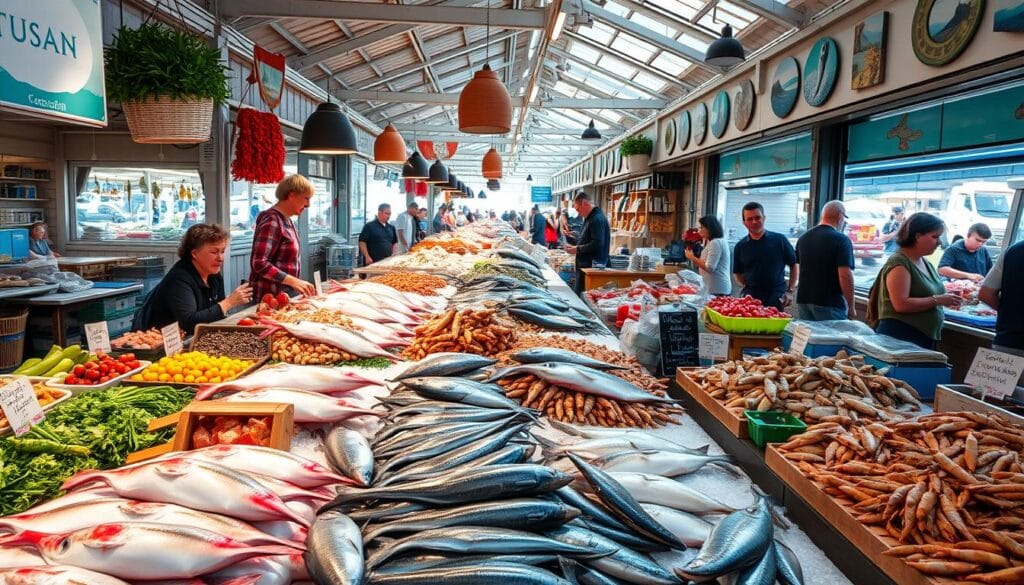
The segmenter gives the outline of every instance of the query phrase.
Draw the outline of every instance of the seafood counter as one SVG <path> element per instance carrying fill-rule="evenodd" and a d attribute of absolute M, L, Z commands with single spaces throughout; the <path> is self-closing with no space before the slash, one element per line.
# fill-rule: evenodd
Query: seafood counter
<path fill-rule="evenodd" d="M 546 585 L 609 583 L 668 585 L 702 582 L 757 584 L 850 583 L 804 533 L 792 524 L 667 393 L 667 383 L 642 368 L 548 266 L 520 250 L 524 243 L 506 224 L 478 222 L 388 262 L 369 280 L 327 283 L 325 295 L 261 303 L 240 328 L 221 324 L 197 350 L 156 360 L 132 386 L 84 392 L 55 408 L 23 438 L 0 438 L 0 493 L 20 489 L 0 518 L 0 583 L 351 584 L 512 583 Z M 914 398 L 855 361 L 846 362 L 734 368 L 706 378 L 725 389 L 720 399 L 757 408 L 765 399 L 810 414 L 814 389 L 827 393 L 829 411 L 809 415 L 820 424 L 779 449 L 838 496 L 851 497 L 875 523 L 906 534 L 906 548 L 895 553 L 920 566 L 954 564 L 961 579 L 1014 567 L 1019 557 L 1015 517 L 1018 433 L 968 419 L 913 419 Z M 286 403 L 297 431 L 288 450 L 265 447 L 270 418 L 223 416 L 194 432 L 206 435 L 203 444 L 125 463 L 130 455 L 169 440 L 168 432 L 147 429 L 188 405 Z M 867 388 L 854 396 L 830 374 L 832 365 Z M 50 483 L 37 488 L 27 481 L 31 473 L 45 473 Z M 892 402 L 867 411 L 873 400 Z M 249 368 L 230 360 L 255 359 Z"/>

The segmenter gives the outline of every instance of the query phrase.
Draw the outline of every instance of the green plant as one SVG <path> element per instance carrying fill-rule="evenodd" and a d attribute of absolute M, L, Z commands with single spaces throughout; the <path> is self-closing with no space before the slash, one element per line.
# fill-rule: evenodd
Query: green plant
<path fill-rule="evenodd" d="M 637 134 L 626 138 L 620 144 L 619 148 L 621 156 L 644 155 L 651 155 L 653 151 L 653 140 L 642 134 Z"/>
<path fill-rule="evenodd" d="M 119 102 L 136 101 L 161 95 L 176 99 L 192 98 L 213 99 L 215 103 L 222 103 L 230 96 L 226 72 L 228 68 L 221 63 L 219 50 L 208 46 L 203 39 L 191 33 L 171 28 L 156 22 L 143 23 L 138 29 L 122 27 L 115 33 L 113 40 L 105 55 L 106 90 L 109 99 Z"/>

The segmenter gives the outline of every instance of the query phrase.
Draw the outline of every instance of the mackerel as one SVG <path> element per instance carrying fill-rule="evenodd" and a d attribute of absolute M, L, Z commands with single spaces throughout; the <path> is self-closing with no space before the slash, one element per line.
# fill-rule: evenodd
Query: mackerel
<path fill-rule="evenodd" d="M 440 567 L 407 573 L 389 573 L 375 572 L 370 575 L 366 583 L 368 585 L 436 585 L 440 583 L 447 585 L 481 585 L 498 583 L 504 585 L 570 585 L 569 582 L 543 569 L 532 566 L 508 563 L 488 562 L 471 566 Z"/>
<path fill-rule="evenodd" d="M 768 497 L 760 496 L 757 502 L 748 508 L 731 513 L 717 524 L 695 558 L 685 565 L 674 570 L 679 577 L 699 581 L 706 581 L 728 573 L 734 572 L 758 562 L 767 552 L 772 541 L 773 527 Z"/>
<path fill-rule="evenodd" d="M 399 518 L 412 513 L 428 509 L 424 503 L 414 502 L 394 501 L 396 502 L 385 502 L 349 511 L 347 515 L 352 521 L 362 524 L 386 521 Z"/>
<path fill-rule="evenodd" d="M 530 459 L 535 449 L 535 445 L 522 443 L 513 443 L 489 454 L 446 470 L 411 473 L 408 473 L 404 470 L 388 479 L 383 485 L 394 485 L 427 479 L 443 474 L 453 474 L 470 469 L 491 465 L 519 463 Z"/>
<path fill-rule="evenodd" d="M 763 555 L 761 559 L 754 564 L 738 573 L 736 580 L 736 585 L 775 585 L 777 577 L 777 556 L 774 545 L 770 540 L 767 552 Z"/>
<path fill-rule="evenodd" d="M 558 348 L 546 347 L 536 347 L 517 352 L 508 357 L 520 363 L 540 363 L 553 362 L 568 363 L 603 370 L 628 369 L 627 367 L 604 362 L 579 353 Z"/>
<path fill-rule="evenodd" d="M 649 539 L 627 528 L 623 530 L 613 528 L 597 522 L 589 522 L 581 518 L 573 521 L 568 524 L 587 529 L 608 538 L 617 543 L 638 552 L 661 552 L 669 550 L 669 547 L 663 544 Z"/>
<path fill-rule="evenodd" d="M 322 585 L 362 585 L 364 572 L 363 555 L 363 543 L 358 526 L 344 514 L 332 511 L 321 514 L 311 526 L 304 557 L 307 570 L 314 581 Z"/>
<path fill-rule="evenodd" d="M 566 389 L 627 402 L 664 403 L 675 403 L 675 400 L 651 394 L 623 379 L 601 371 L 565 363 L 549 362 L 541 364 L 530 364 L 515 366 L 500 370 L 487 380 L 488 382 L 517 374 L 532 374 L 552 384 Z"/>
<path fill-rule="evenodd" d="M 487 357 L 474 354 L 454 352 L 441 352 L 430 355 L 421 361 L 415 363 L 401 373 L 392 377 L 392 381 L 400 381 L 408 378 L 428 376 L 457 376 L 463 373 L 495 364 L 496 360 Z"/>
<path fill-rule="evenodd" d="M 429 473 L 440 472 L 470 462 L 487 455 L 497 450 L 522 431 L 522 426 L 513 426 L 491 435 L 482 437 L 463 446 L 426 460 L 402 468 L 402 474 Z M 382 476 L 383 481 L 381 485 L 389 485 L 394 475 L 389 476 Z"/>
<path fill-rule="evenodd" d="M 627 526 L 623 524 L 614 516 L 604 508 L 602 504 L 597 503 L 577 491 L 570 486 L 564 486 L 555 491 L 555 495 L 564 502 L 580 510 L 582 514 L 582 518 L 586 520 L 600 523 L 604 525 L 621 531 L 628 530 Z"/>
<path fill-rule="evenodd" d="M 424 397 L 430 399 L 466 404 L 488 408 L 501 408 L 514 409 L 519 407 L 518 402 L 507 398 L 501 394 L 501 389 L 489 387 L 496 386 L 464 379 L 440 377 L 415 377 L 403 379 L 402 383 Z"/>
<path fill-rule="evenodd" d="M 473 566 L 488 563 L 506 563 L 537 566 L 553 563 L 559 558 L 552 554 L 514 554 L 492 555 L 462 555 L 434 553 L 417 555 L 393 560 L 378 567 L 374 572 L 378 574 L 391 573 L 407 573 L 432 568 Z"/>
<path fill-rule="evenodd" d="M 576 560 L 565 557 L 558 557 L 559 564 L 564 576 L 574 585 L 620 585 L 622 582 L 601 572 L 583 565 Z"/>
<path fill-rule="evenodd" d="M 521 309 L 513 307 L 508 307 L 507 311 L 509 315 L 520 319 L 530 324 L 536 325 L 546 329 L 555 330 L 567 330 L 571 331 L 588 330 L 590 328 L 569 317 L 557 315 L 541 315 L 525 309 Z"/>
<path fill-rule="evenodd" d="M 324 442 L 324 447 L 327 461 L 334 469 L 363 487 L 368 487 L 373 483 L 374 469 L 374 456 L 368 441 L 361 433 L 346 428 L 339 425 L 330 431 Z"/>
<path fill-rule="evenodd" d="M 777 573 L 775 578 L 783 585 L 804 585 L 802 570 L 799 560 L 794 551 L 780 541 L 774 540 L 774 548 L 776 559 Z"/>
<path fill-rule="evenodd" d="M 387 474 L 402 467 L 447 453 L 471 442 L 486 436 L 491 433 L 496 432 L 505 426 L 504 422 L 490 426 L 481 426 L 479 430 L 452 437 L 439 436 L 424 441 L 419 445 L 415 445 L 404 450 L 387 459 L 379 468 L 379 476 L 383 477 Z M 511 427 L 519 431 L 524 429 L 531 423 L 519 423 Z"/>
<path fill-rule="evenodd" d="M 364 534 L 364 542 L 369 542 L 381 536 L 396 532 L 415 532 L 452 526 L 479 526 L 525 530 L 542 530 L 559 526 L 571 520 L 579 515 L 579 511 L 562 503 L 534 498 L 516 498 L 492 502 L 481 502 L 468 504 L 452 508 L 429 510 L 408 515 L 400 519 L 380 526 Z"/>
<path fill-rule="evenodd" d="M 646 555 L 638 553 L 626 547 L 618 547 L 617 551 L 610 555 L 597 558 L 581 558 L 582 563 L 612 576 L 637 585 L 680 585 L 681 581 Z M 589 530 L 569 525 L 545 533 L 549 536 L 559 541 L 591 547 L 617 547 L 615 542 Z"/>

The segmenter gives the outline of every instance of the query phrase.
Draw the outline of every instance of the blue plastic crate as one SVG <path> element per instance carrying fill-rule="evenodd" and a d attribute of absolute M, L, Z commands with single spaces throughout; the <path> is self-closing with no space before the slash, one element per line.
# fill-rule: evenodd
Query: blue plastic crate
<path fill-rule="evenodd" d="M 804 350 L 803 355 L 813 358 L 822 357 L 829 357 L 834 356 L 846 346 L 841 344 L 834 345 L 818 344 L 808 343 Z M 789 351 L 793 337 L 787 332 L 783 332 L 781 336 L 782 340 L 782 346 L 784 350 Z"/>
<path fill-rule="evenodd" d="M 865 354 L 865 362 L 877 368 L 889 367 L 888 377 L 901 380 L 911 385 L 920 395 L 922 399 L 930 400 L 934 398 L 936 386 L 940 384 L 950 384 L 952 377 L 952 366 L 948 365 L 929 364 L 892 364 Z M 857 353 L 852 350 L 848 350 L 852 353 Z"/>

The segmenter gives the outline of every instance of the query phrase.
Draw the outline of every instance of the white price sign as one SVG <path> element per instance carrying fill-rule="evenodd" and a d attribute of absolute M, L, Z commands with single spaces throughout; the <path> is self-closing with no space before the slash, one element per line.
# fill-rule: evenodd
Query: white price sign
<path fill-rule="evenodd" d="M 87 346 L 90 351 L 95 352 L 100 351 L 108 353 L 111 351 L 111 347 L 109 335 L 108 326 L 104 320 L 103 322 L 87 323 L 84 326 L 87 342 Z"/>
<path fill-rule="evenodd" d="M 976 355 L 964 380 L 965 383 L 984 390 L 985 394 L 990 396 L 1003 397 L 1012 394 L 1024 368 L 1024 356 L 1011 355 L 986 348 L 978 348 Z"/>
<path fill-rule="evenodd" d="M 812 333 L 811 328 L 805 325 L 796 325 L 789 351 L 799 355 L 803 355 Z"/>
<path fill-rule="evenodd" d="M 10 426 L 14 431 L 15 435 L 21 435 L 29 431 L 32 426 L 39 423 L 43 419 L 44 415 L 42 408 L 38 401 L 33 385 L 27 378 L 17 377 L 0 388 L 0 406 Z"/>
<path fill-rule="evenodd" d="M 182 351 L 183 345 L 178 324 L 177 322 L 174 322 L 160 329 L 163 338 L 165 354 L 168 357 L 176 355 Z"/>
<path fill-rule="evenodd" d="M 318 296 L 323 294 L 323 290 L 322 279 L 320 271 L 317 270 L 313 272 L 313 279 L 314 283 L 315 291 Z"/>
<path fill-rule="evenodd" d="M 727 335 L 708 333 L 699 333 L 699 354 L 700 358 L 707 359 L 714 361 L 725 361 L 728 357 L 729 336 Z"/>

